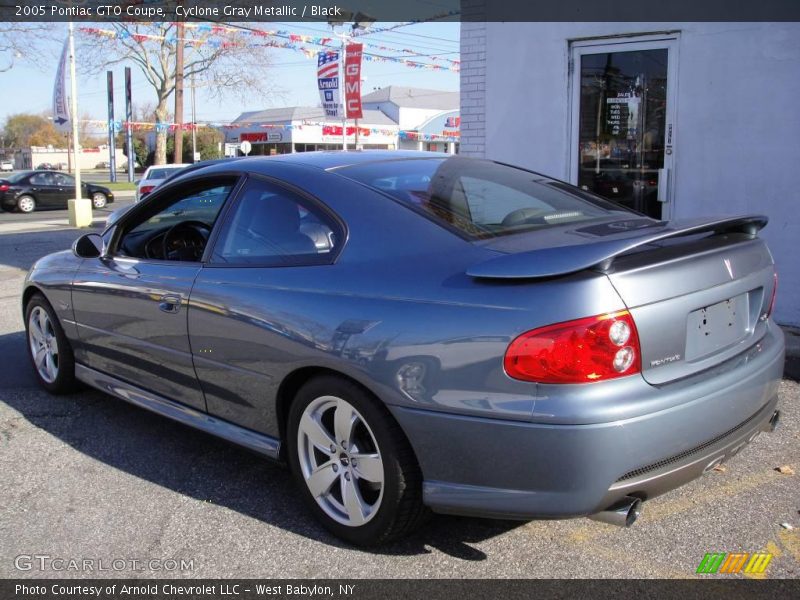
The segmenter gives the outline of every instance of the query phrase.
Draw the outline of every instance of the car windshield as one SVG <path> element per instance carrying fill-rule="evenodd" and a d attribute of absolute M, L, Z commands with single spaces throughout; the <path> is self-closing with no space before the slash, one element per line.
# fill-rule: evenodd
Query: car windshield
<path fill-rule="evenodd" d="M 31 174 L 31 171 L 23 171 L 13 174 L 5 179 L 10 183 L 16 183 L 27 177 Z"/>
<path fill-rule="evenodd" d="M 431 158 L 382 161 L 340 168 L 335 172 L 381 190 L 408 206 L 425 214 L 446 227 L 452 228 L 468 238 L 483 239 L 582 221 L 589 221 L 607 217 L 614 211 L 631 213 L 625 209 L 575 187 L 526 170 L 489 161 L 456 157 L 444 158 Z"/>

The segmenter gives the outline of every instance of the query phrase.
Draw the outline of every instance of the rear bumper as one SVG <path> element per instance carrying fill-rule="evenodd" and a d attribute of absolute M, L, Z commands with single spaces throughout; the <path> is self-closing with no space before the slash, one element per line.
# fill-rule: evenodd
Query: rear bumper
<path fill-rule="evenodd" d="M 777 389 L 783 372 L 784 346 L 782 331 L 774 325 L 757 345 L 718 368 L 683 381 L 657 388 L 647 385 L 647 394 L 674 395 L 682 400 L 667 409 L 613 422 L 582 424 L 533 423 L 470 417 L 397 407 L 390 407 L 414 447 L 424 472 L 424 502 L 437 512 L 504 518 L 559 518 L 590 515 L 607 507 L 626 495 L 648 499 L 684 484 L 731 457 L 760 432 L 771 429 L 769 422 L 778 404 Z"/>

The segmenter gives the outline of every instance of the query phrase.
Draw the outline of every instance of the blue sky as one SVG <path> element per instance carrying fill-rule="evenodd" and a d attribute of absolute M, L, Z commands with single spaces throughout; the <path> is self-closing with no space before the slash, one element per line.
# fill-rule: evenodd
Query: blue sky
<path fill-rule="evenodd" d="M 264 99 L 256 96 L 243 100 L 231 94 L 221 105 L 218 99 L 209 99 L 201 88 L 197 93 L 197 121 L 230 121 L 244 111 L 280 106 L 299 105 L 317 106 L 319 98 L 315 80 L 316 64 L 314 59 L 306 59 L 301 53 L 275 48 L 272 53 L 271 80 L 285 92 L 283 98 Z M 66 23 L 53 23 L 51 40 L 45 49 L 54 57 L 41 68 L 18 64 L 11 70 L 0 75 L 0 122 L 4 122 L 8 115 L 23 112 L 41 113 L 50 109 L 57 54 L 66 35 Z M 395 48 L 410 48 L 420 53 L 458 59 L 459 23 L 421 23 L 386 32 L 367 35 L 360 40 Z M 364 62 L 362 70 L 362 89 L 365 94 L 378 87 L 384 87 L 391 84 L 457 91 L 459 83 L 458 73 L 410 68 L 398 63 Z M 88 113 L 92 118 L 105 120 L 105 76 L 91 78 L 78 74 L 78 101 L 80 114 Z M 330 30 L 320 23 L 261 23 L 254 25 L 264 29 L 284 29 L 299 34 L 317 36 L 330 35 Z M 132 63 L 133 71 L 133 102 L 155 103 L 155 92 Z M 123 65 L 115 66 L 115 118 L 124 116 Z M 190 111 L 187 91 L 185 111 Z M 377 28 L 392 24 L 376 23 Z M 399 51 L 391 55 L 401 56 Z"/>

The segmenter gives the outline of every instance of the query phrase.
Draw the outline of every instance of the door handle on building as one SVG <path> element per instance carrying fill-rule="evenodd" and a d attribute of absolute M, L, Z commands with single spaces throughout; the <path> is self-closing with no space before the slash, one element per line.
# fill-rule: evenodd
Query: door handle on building
<path fill-rule="evenodd" d="M 669 202 L 671 189 L 670 185 L 671 169 L 667 168 L 658 169 L 658 177 L 657 200 L 663 203 Z"/>

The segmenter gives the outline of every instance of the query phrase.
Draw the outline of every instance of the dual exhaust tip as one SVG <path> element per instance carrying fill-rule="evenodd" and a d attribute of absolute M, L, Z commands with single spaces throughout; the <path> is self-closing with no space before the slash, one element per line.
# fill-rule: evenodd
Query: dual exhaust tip
<path fill-rule="evenodd" d="M 611 524 L 621 527 L 629 527 L 635 523 L 641 513 L 643 504 L 642 499 L 630 496 L 629 495 L 607 509 L 588 516 L 590 519 Z"/>

